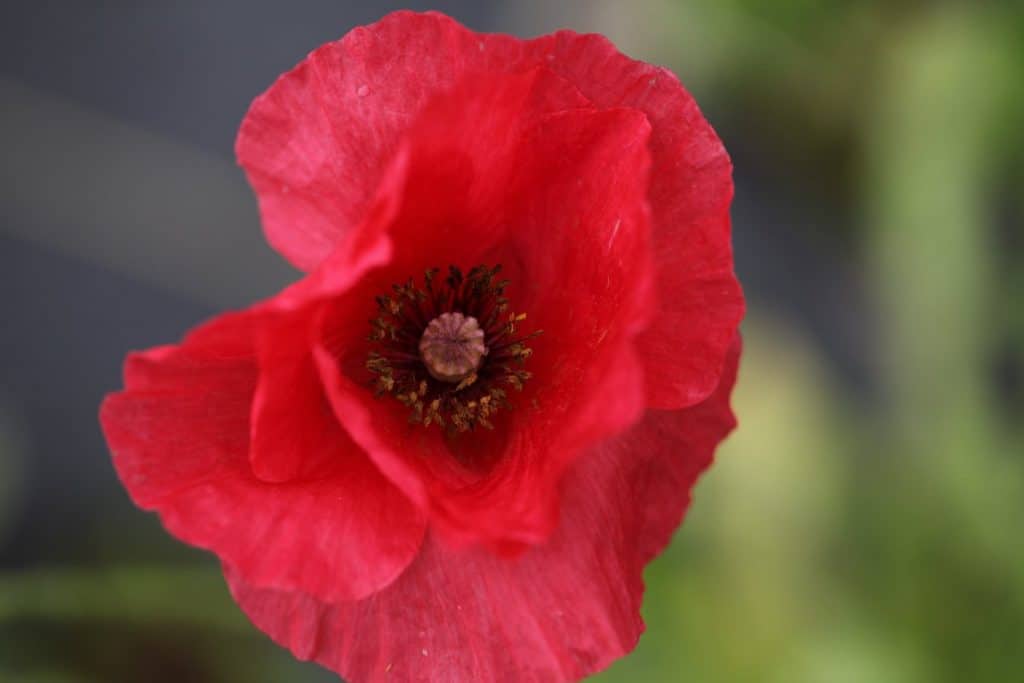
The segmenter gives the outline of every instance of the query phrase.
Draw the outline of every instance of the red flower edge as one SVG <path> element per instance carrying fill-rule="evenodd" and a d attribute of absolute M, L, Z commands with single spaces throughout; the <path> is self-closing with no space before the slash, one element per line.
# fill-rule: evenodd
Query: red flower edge
<path fill-rule="evenodd" d="M 173 535 L 219 554 L 235 598 L 257 625 L 300 657 L 314 659 L 354 680 L 375 680 L 391 673 L 409 680 L 558 680 L 582 677 L 630 650 L 640 635 L 641 568 L 664 546 L 687 506 L 690 488 L 734 423 L 728 404 L 739 355 L 737 327 L 744 305 L 732 269 L 728 211 L 732 190 L 728 157 L 691 99 L 670 73 L 624 58 L 603 38 L 563 32 L 531 41 L 472 33 L 446 17 L 400 12 L 319 49 L 254 102 L 239 135 L 238 155 L 256 189 L 270 242 L 310 275 L 270 300 L 203 325 L 180 344 L 131 355 L 125 365 L 125 390 L 107 398 L 100 415 L 118 473 L 138 506 L 157 511 Z M 536 375 L 495 430 L 454 442 L 441 431 L 409 428 L 402 406 L 373 398 L 362 365 L 375 294 L 431 265 L 498 263 L 510 274 L 513 310 L 526 310 L 543 330 L 529 367 Z"/>

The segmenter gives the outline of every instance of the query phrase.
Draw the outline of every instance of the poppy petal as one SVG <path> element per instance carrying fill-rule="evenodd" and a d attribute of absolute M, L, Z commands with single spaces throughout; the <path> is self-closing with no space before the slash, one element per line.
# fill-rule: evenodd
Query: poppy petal
<path fill-rule="evenodd" d="M 620 438 L 579 460 L 568 473 L 562 522 L 550 541 L 515 558 L 504 558 L 478 548 L 455 550 L 429 535 L 418 558 L 394 584 L 364 601 L 328 604 L 302 594 L 254 588 L 231 565 L 224 568 L 232 594 L 256 625 L 301 659 L 312 659 L 352 680 L 369 681 L 391 678 L 413 681 L 569 681 L 599 671 L 634 647 L 644 627 L 639 612 L 643 590 L 642 567 L 665 545 L 688 505 L 687 491 L 710 462 L 714 448 L 736 424 L 728 404 L 739 355 L 738 339 L 733 345 L 721 384 L 707 401 L 688 409 L 654 412 Z"/>
<path fill-rule="evenodd" d="M 230 315 L 211 321 L 189 336 L 180 347 L 165 347 L 132 356 L 126 364 L 126 390 L 106 398 L 99 415 L 119 475 L 137 506 L 158 512 L 169 531 L 185 542 L 211 550 L 234 565 L 254 585 L 285 590 L 300 590 L 326 600 L 360 598 L 390 583 L 412 559 L 420 545 L 426 522 L 407 498 L 391 485 L 337 425 L 323 431 L 322 454 L 335 463 L 322 477 L 274 485 L 255 477 L 249 463 L 250 415 L 257 377 L 252 315 Z"/>

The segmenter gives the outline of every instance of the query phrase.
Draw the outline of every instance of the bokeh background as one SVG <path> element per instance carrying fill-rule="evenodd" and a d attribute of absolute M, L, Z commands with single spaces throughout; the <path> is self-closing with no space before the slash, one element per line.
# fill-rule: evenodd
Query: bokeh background
<path fill-rule="evenodd" d="M 677 71 L 727 144 L 736 165 L 735 244 L 738 270 L 749 298 L 745 355 L 735 401 L 741 424 L 700 486 L 687 522 L 668 551 L 647 570 L 646 633 L 635 653 L 597 678 L 602 681 L 688 681 L 712 683 L 1001 683 L 1024 678 L 1024 125 L 1024 2 L 853 0 L 493 0 L 404 4 L 446 11 L 476 29 L 535 35 L 562 27 L 604 32 L 630 55 Z M 213 558 L 172 541 L 153 517 L 133 509 L 113 474 L 95 417 L 102 394 L 117 387 L 124 352 L 170 341 L 211 313 L 268 295 L 296 276 L 262 241 L 253 199 L 231 155 L 235 130 L 251 99 L 316 46 L 400 6 L 393 2 L 228 0 L 112 1 L 4 2 L 0 21 L 0 682 L 334 681 L 316 665 L 297 662 L 251 627 L 230 601 Z"/>

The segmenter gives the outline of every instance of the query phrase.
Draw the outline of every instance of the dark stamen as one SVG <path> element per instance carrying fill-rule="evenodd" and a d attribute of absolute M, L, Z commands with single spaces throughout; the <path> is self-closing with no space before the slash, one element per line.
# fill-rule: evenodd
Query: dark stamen
<path fill-rule="evenodd" d="M 503 407 L 509 407 L 505 385 L 520 391 L 532 374 L 519 368 L 533 352 L 526 343 L 541 332 L 517 336 L 517 326 L 526 318 L 525 314 L 507 313 L 509 301 L 503 294 L 510 281 L 495 279 L 501 266 L 490 267 L 478 265 L 464 275 L 458 267 L 450 266 L 444 280 L 436 280 L 440 269 L 432 268 L 424 272 L 424 288 L 418 288 L 413 279 L 392 286 L 392 294 L 377 296 L 378 317 L 371 321 L 369 340 L 379 348 L 369 353 L 366 366 L 376 377 L 374 384 L 378 395 L 391 394 L 410 409 L 410 422 L 426 425 L 439 424 L 451 433 L 473 430 L 477 425 L 493 429 L 492 415 Z"/>

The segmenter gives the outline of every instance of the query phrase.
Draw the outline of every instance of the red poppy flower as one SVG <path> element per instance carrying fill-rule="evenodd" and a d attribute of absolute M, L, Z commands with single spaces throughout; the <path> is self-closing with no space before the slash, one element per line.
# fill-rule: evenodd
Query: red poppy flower
<path fill-rule="evenodd" d="M 268 240 L 307 276 L 267 302 L 208 321 L 177 344 L 132 354 L 125 363 L 125 390 L 107 397 L 100 415 L 117 471 L 136 504 L 157 512 L 172 535 L 218 554 L 233 596 L 258 627 L 303 659 L 313 659 L 352 680 L 545 681 L 576 679 L 604 667 L 634 647 L 639 637 L 643 566 L 665 546 L 689 502 L 689 490 L 734 422 L 728 403 L 737 367 L 743 299 L 733 272 L 728 211 L 732 193 L 729 157 L 692 99 L 669 71 L 628 59 L 601 36 L 562 32 L 532 40 L 471 32 L 443 15 L 399 12 L 317 50 L 255 101 L 241 128 L 236 151 L 256 191 Z"/>

